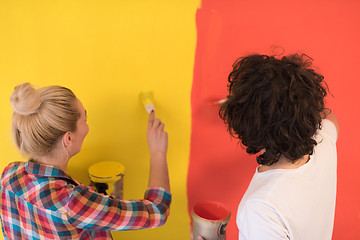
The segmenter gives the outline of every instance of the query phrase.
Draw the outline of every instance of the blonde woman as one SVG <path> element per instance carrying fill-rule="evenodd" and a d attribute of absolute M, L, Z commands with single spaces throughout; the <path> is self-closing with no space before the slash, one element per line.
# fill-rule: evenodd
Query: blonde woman
<path fill-rule="evenodd" d="M 163 225 L 168 217 L 171 198 L 166 158 L 168 138 L 162 122 L 155 118 L 155 112 L 150 113 L 148 124 L 147 136 L 150 153 L 150 168 L 149 187 L 145 193 L 144 199 L 131 201 L 123 200 L 117 200 L 113 197 L 100 194 L 69 176 L 66 172 L 69 160 L 80 151 L 83 141 L 89 130 L 86 120 L 86 110 L 70 89 L 58 86 L 52 86 L 36 89 L 29 82 L 15 87 L 10 99 L 14 111 L 12 126 L 12 130 L 15 142 L 21 153 L 31 159 L 26 162 L 13 162 L 4 169 L 1 179 L 0 215 L 4 239 L 112 239 L 109 231 L 128 230 L 157 227 Z"/>

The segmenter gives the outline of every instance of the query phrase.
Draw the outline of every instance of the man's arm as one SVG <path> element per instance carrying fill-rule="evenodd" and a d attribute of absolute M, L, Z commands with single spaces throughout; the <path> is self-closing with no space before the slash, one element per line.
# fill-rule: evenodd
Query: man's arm
<path fill-rule="evenodd" d="M 236 221 L 239 231 L 239 240 L 264 240 L 281 240 L 290 239 L 290 234 L 284 222 L 275 208 L 269 204 L 264 202 L 261 200 L 248 200 L 245 204 L 244 208 L 238 213 L 236 217 Z"/>

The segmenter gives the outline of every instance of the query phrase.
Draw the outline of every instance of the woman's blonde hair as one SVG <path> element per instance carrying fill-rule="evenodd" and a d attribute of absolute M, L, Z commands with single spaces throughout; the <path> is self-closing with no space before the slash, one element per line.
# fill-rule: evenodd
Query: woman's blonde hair
<path fill-rule="evenodd" d="M 76 97 L 71 90 L 60 86 L 52 86 L 35 89 L 30 83 L 25 83 L 15 87 L 10 99 L 11 105 L 14 111 L 12 122 L 12 132 L 15 143 L 22 155 L 27 155 L 32 157 L 37 156 L 42 156 L 51 154 L 58 139 L 68 131 L 72 132 L 76 130 L 76 124 L 80 114 L 76 106 Z"/>

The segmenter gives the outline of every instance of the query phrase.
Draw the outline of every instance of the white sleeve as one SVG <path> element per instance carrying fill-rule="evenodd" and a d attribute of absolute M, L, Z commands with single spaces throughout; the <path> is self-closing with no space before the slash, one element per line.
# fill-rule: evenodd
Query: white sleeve
<path fill-rule="evenodd" d="M 273 240 L 278 240 L 289 239 L 287 228 L 279 215 L 276 210 L 272 207 L 261 201 L 257 200 L 248 200 L 240 212 L 238 212 L 236 221 L 239 231 L 239 240 L 256 240 L 260 239 Z"/>

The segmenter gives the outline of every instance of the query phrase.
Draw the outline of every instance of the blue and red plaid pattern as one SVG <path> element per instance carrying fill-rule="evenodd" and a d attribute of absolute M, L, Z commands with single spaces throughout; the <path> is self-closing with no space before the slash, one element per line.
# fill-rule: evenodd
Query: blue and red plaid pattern
<path fill-rule="evenodd" d="M 72 178 L 64 172 L 56 167 L 37 163 L 31 160 L 26 162 L 13 162 L 4 169 L 1 180 L 0 214 L 3 234 L 5 239 L 79 239 L 83 240 L 94 239 L 98 240 L 107 239 L 112 239 L 110 231 L 130 230 L 148 228 L 154 228 L 164 224 L 169 214 L 169 208 L 171 201 L 171 194 L 162 188 L 148 188 L 143 199 L 139 200 L 116 200 L 112 197 L 97 193 L 93 189 L 82 184 Z"/>

